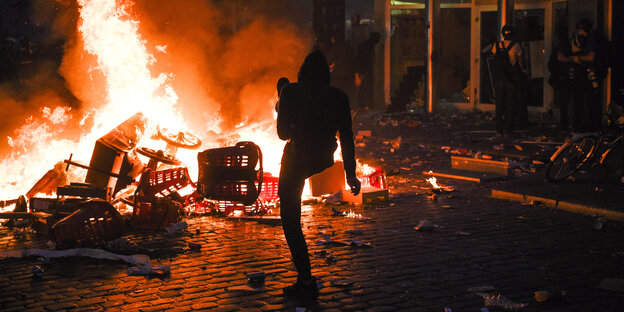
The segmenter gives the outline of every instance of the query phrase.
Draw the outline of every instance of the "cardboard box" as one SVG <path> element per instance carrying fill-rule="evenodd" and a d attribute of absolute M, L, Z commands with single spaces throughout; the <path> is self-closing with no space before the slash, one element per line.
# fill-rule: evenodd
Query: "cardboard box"
<path fill-rule="evenodd" d="M 373 187 L 367 186 L 369 187 L 362 187 L 361 191 L 357 196 L 352 193 L 350 189 L 341 191 L 343 201 L 353 203 L 359 205 L 379 204 L 388 202 L 389 195 L 389 191 L 386 189 L 381 189 Z"/>
<path fill-rule="evenodd" d="M 314 175 L 309 178 L 310 190 L 313 196 L 320 196 L 326 194 L 332 194 L 338 192 L 344 188 L 346 183 L 346 179 L 344 169 L 344 165 L 342 161 L 336 161 L 332 167 L 328 168 L 322 172 Z"/>

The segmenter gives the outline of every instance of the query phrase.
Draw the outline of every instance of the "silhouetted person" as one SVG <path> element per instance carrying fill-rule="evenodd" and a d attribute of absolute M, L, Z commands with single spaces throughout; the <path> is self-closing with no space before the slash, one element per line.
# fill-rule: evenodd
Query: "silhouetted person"
<path fill-rule="evenodd" d="M 513 130 L 514 116 L 514 111 L 519 112 L 518 93 L 518 85 L 522 79 L 523 72 L 522 49 L 519 43 L 515 41 L 515 35 L 516 31 L 514 27 L 509 25 L 504 25 L 501 31 L 503 40 L 497 41 L 491 51 L 494 55 L 494 70 L 493 74 L 494 78 L 495 96 L 495 109 L 496 129 L 497 135 L 503 135 L 504 132 L 511 134 Z"/>
<path fill-rule="evenodd" d="M 288 141 L 284 149 L 279 180 L 279 194 L 281 205 L 280 213 L 285 237 L 291 252 L 292 258 L 298 274 L 297 281 L 294 285 L 284 288 L 284 295 L 314 298 L 319 295 L 316 280 L 312 275 L 307 245 L 301 227 L 301 198 L 305 179 L 332 166 L 334 162 L 333 154 L 337 147 L 336 133 L 339 132 L 343 161 L 348 183 L 355 195 L 359 193 L 360 183 L 355 174 L 354 145 L 349 102 L 345 93 L 329 85 L 330 81 L 329 67 L 325 57 L 320 51 L 315 51 L 307 56 L 298 73 L 298 82 L 285 85 L 281 90 L 280 105 L 277 121 L 277 130 L 279 138 Z"/>
<path fill-rule="evenodd" d="M 358 99 L 360 108 L 373 107 L 374 72 L 375 56 L 375 46 L 380 40 L 380 32 L 372 32 L 367 40 L 363 41 L 358 47 L 357 52 L 357 66 L 356 87 L 359 83 Z"/>
<path fill-rule="evenodd" d="M 599 101 L 599 78 L 596 72 L 596 64 L 605 61 L 597 57 L 596 52 L 599 44 L 597 34 L 592 28 L 593 24 L 589 19 L 582 19 L 576 23 L 577 35 L 570 42 L 570 48 L 571 52 L 568 56 L 561 54 L 558 55 L 558 60 L 568 64 L 569 70 L 569 94 L 574 103 L 574 117 L 573 130 L 576 132 L 586 132 L 597 131 L 601 128 L 602 108 Z"/>
<path fill-rule="evenodd" d="M 281 95 L 281 91 L 283 87 L 289 83 L 290 83 L 289 79 L 285 77 L 282 77 L 278 80 L 277 85 L 277 89 L 278 99 L 276 103 L 275 108 L 276 112 L 279 112 L 279 99 Z"/>
<path fill-rule="evenodd" d="M 553 48 L 547 65 L 550 73 L 549 83 L 554 89 L 560 110 L 560 129 L 566 131 L 569 129 L 569 106 L 571 90 L 571 86 L 569 77 L 570 71 L 570 65 L 566 62 L 562 62 L 558 59 L 565 57 L 566 58 L 570 56 L 570 50 L 567 44 L 567 39 L 564 44 L 561 44 Z"/>

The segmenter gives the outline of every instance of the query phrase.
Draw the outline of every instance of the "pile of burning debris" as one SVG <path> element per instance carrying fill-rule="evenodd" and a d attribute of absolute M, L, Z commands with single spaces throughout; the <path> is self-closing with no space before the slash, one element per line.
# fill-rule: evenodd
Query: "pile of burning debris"
<path fill-rule="evenodd" d="M 261 215 L 270 213 L 277 203 L 277 178 L 263 172 L 261 149 L 252 142 L 240 142 L 232 147 L 209 149 L 198 153 L 199 177 L 196 183 L 191 180 L 188 170 L 176 156 L 178 148 L 197 149 L 202 145 L 200 139 L 187 132 L 173 132 L 166 129 L 158 129 L 158 137 L 167 143 L 165 150 L 158 150 L 137 146 L 148 120 L 139 112 L 96 141 L 89 166 L 72 160 L 72 155 L 47 173 L 24 195 L 17 199 L 0 201 L 0 207 L 14 206 L 13 212 L 0 213 L 0 219 L 9 219 L 4 224 L 8 226 L 31 226 L 36 232 L 50 235 L 58 249 L 81 247 L 92 247 L 123 236 L 127 228 L 146 230 L 162 230 L 180 221 L 183 215 L 197 213 L 221 213 L 227 215 L 234 213 Z M 84 182 L 68 182 L 76 178 L 67 173 L 70 168 L 86 169 Z M 137 155 L 146 156 L 149 160 L 146 165 Z M 44 194 L 55 194 L 56 197 L 36 197 Z"/>
<path fill-rule="evenodd" d="M 31 226 L 36 232 L 51 236 L 58 249 L 81 247 L 95 247 L 124 235 L 127 228 L 143 230 L 163 230 L 176 224 L 186 215 L 214 213 L 229 216 L 268 216 L 279 206 L 278 189 L 278 178 L 263 170 L 263 161 L 261 149 L 252 142 L 239 142 L 234 146 L 210 149 L 197 153 L 198 169 L 198 180 L 193 183 L 188 170 L 176 156 L 178 149 L 199 149 L 202 140 L 187 132 L 174 132 L 167 129 L 158 129 L 156 136 L 167 144 L 163 151 L 137 145 L 146 129 L 148 121 L 141 113 L 137 113 L 96 141 L 89 166 L 72 160 L 72 155 L 49 171 L 23 196 L 13 200 L 0 201 L 0 207 L 15 206 L 12 212 L 0 213 L 0 219 L 8 219 L 6 226 Z M 387 200 L 388 196 L 385 174 L 382 169 L 359 164 L 358 169 L 363 188 L 361 194 L 356 197 L 344 190 L 345 182 L 343 163 L 339 160 L 333 167 L 309 179 L 311 195 L 338 194 L 340 201 L 365 204 L 380 200 Z M 81 175 L 70 173 L 85 170 L 84 182 L 75 182 Z M 145 164 L 138 155 L 146 156 L 149 161 Z M 56 195 L 56 197 L 37 197 L 43 194 Z"/>

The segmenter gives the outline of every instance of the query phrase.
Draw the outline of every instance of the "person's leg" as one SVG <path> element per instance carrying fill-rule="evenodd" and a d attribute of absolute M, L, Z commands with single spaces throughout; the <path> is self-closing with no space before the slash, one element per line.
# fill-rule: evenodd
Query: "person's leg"
<path fill-rule="evenodd" d="M 305 181 L 305 177 L 298 173 L 296 169 L 287 159 L 283 159 L 280 173 L 278 191 L 280 199 L 280 212 L 284 234 L 290 250 L 295 267 L 298 273 L 298 281 L 305 281 L 311 279 L 311 267 L 309 258 L 307 245 L 301 227 L 301 197 Z"/>
<path fill-rule="evenodd" d="M 505 96 L 504 94 L 505 90 L 503 82 L 497 81 L 495 84 L 495 115 L 496 131 L 499 135 L 503 133 L 503 124 L 504 102 Z"/>
<path fill-rule="evenodd" d="M 505 84 L 504 115 L 504 127 L 506 132 L 510 134 L 513 130 L 514 120 L 514 112 L 519 112 L 516 105 L 517 104 L 516 99 L 516 93 L 517 87 L 511 82 L 504 83 Z"/>
<path fill-rule="evenodd" d="M 559 105 L 560 109 L 560 128 L 563 130 L 568 130 L 569 124 L 569 114 L 568 110 L 570 98 L 570 87 L 566 84 L 561 87 L 557 92 Z"/>
<path fill-rule="evenodd" d="M 588 111 L 589 124 L 589 128 L 588 130 L 593 132 L 598 131 L 602 128 L 602 108 L 600 102 L 600 96 L 596 89 L 590 88 L 588 91 L 587 107 Z"/>
<path fill-rule="evenodd" d="M 583 85 L 577 80 L 573 80 L 572 85 L 571 96 L 573 100 L 574 110 L 574 116 L 573 131 L 578 133 L 585 131 L 584 120 L 586 116 L 585 107 L 585 93 L 583 89 Z"/>

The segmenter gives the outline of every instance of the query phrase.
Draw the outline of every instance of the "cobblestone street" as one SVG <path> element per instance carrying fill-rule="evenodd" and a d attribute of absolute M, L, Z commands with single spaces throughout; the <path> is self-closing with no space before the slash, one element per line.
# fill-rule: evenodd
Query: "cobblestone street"
<path fill-rule="evenodd" d="M 313 271 L 324 286 L 317 301 L 299 301 L 282 297 L 282 288 L 295 280 L 296 276 L 280 226 L 208 216 L 188 218 L 189 228 L 174 234 L 156 233 L 135 233 L 127 238 L 145 249 L 154 264 L 171 265 L 171 275 L 164 277 L 129 276 L 126 263 L 84 258 L 53 259 L 46 261 L 34 258 L 0 260 L 0 311 L 70 310 L 143 311 L 176 311 L 199 310 L 231 311 L 246 310 L 253 311 L 294 310 L 298 307 L 327 311 L 445 311 L 477 311 L 486 305 L 490 311 L 516 310 L 525 311 L 620 311 L 624 299 L 621 294 L 597 288 L 603 278 L 623 278 L 624 246 L 621 241 L 624 231 L 621 222 L 608 222 L 599 230 L 595 229 L 596 218 L 551 209 L 541 206 L 489 199 L 489 185 L 442 179 L 441 184 L 452 185 L 456 191 L 441 194 L 436 200 L 431 199 L 429 185 L 416 170 L 404 171 L 388 177 L 391 193 L 390 201 L 387 205 L 363 206 L 337 205 L 334 209 L 361 214 L 362 218 L 333 216 L 332 206 L 320 203 L 304 206 L 303 219 L 304 230 L 310 249 Z M 17 240 L 7 228 L 1 228 L 1 250 L 44 248 L 46 240 L 27 236 Z M 449 157 L 443 151 L 413 146 L 404 147 L 412 156 L 432 165 Z M 249 288 L 245 273 L 258 271 L 268 273 L 263 288 Z M 535 302 L 534 291 L 566 292 L 564 298 Z M 428 220 L 436 226 L 432 231 L 418 231 L 414 228 L 422 220 Z M 32 277 L 31 269 L 38 264 L 45 270 L 41 278 Z M 365 244 L 347 246 L 341 243 L 355 240 Z M 201 250 L 190 250 L 189 243 L 201 244 Z M 385 156 L 399 163 L 404 155 Z M 387 171 L 397 166 L 388 164 Z"/>

